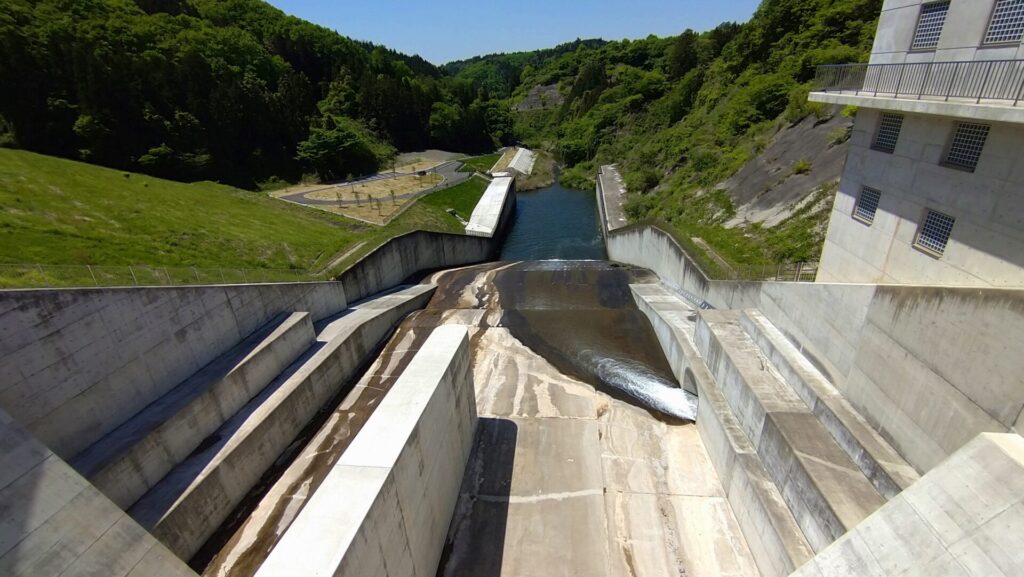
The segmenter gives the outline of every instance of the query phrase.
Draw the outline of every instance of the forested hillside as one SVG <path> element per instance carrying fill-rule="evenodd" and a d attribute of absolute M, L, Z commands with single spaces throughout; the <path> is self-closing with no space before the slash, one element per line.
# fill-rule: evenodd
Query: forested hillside
<path fill-rule="evenodd" d="M 562 175 L 566 184 L 589 188 L 600 164 L 618 162 L 632 196 L 627 210 L 634 219 L 656 218 L 667 222 L 685 237 L 700 236 L 731 261 L 741 264 L 817 259 L 833 190 L 805 186 L 806 202 L 795 203 L 789 216 L 779 223 L 747 222 L 737 213 L 738 205 L 777 186 L 797 188 L 784 181 L 814 171 L 816 154 L 786 162 L 778 147 L 800 138 L 820 144 L 822 150 L 845 143 L 849 122 L 835 110 L 809 104 L 806 98 L 817 64 L 864 61 L 870 48 L 882 0 L 764 0 L 752 19 L 744 24 L 726 23 L 702 34 L 687 30 L 677 37 L 603 43 L 578 42 L 568 51 L 496 56 L 447 66 L 474 81 L 497 78 L 519 79 L 511 91 L 510 106 L 516 106 L 539 87 L 556 86 L 561 99 L 550 106 L 529 106 L 514 114 L 516 136 L 532 146 L 554 149 L 568 168 Z M 772 181 L 766 185 L 761 178 L 732 179 L 739 184 L 758 182 L 762 190 L 730 190 L 725 182 L 754 158 L 763 164 L 779 163 Z M 828 165 L 836 178 L 842 155 L 832 154 Z"/>
<path fill-rule="evenodd" d="M 0 0 L 0 131 L 0 144 L 186 181 L 208 179 L 250 187 L 268 178 L 296 179 L 304 172 L 317 172 L 326 179 L 370 172 L 387 163 L 396 150 L 417 150 L 433 146 L 464 151 L 491 150 L 512 138 L 507 103 L 493 100 L 472 81 L 452 77 L 419 57 L 402 55 L 382 47 L 355 42 L 332 31 L 289 16 L 260 0 Z"/>

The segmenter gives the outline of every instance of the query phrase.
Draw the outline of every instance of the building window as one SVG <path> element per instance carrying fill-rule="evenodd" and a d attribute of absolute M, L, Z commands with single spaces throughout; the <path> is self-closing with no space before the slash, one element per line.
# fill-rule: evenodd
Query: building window
<path fill-rule="evenodd" d="M 915 245 L 937 255 L 942 255 L 945 249 L 955 222 L 955 218 L 933 210 L 927 209 L 924 220 L 920 227 L 915 240 Z"/>
<path fill-rule="evenodd" d="M 977 165 L 983 150 L 990 129 L 989 125 L 973 123 L 958 123 L 944 163 L 951 166 L 973 172 Z"/>
<path fill-rule="evenodd" d="M 1024 0 L 997 0 L 984 42 L 989 43 L 1015 43 L 1020 42 L 1024 31 Z"/>
<path fill-rule="evenodd" d="M 872 148 L 881 151 L 888 153 L 893 153 L 900 133 L 903 121 L 903 115 L 897 114 L 883 113 L 879 125 Z"/>
<path fill-rule="evenodd" d="M 861 193 L 856 202 L 853 213 L 853 217 L 869 225 L 873 223 L 879 204 L 881 192 L 875 189 L 868 187 L 863 187 Z"/>
<path fill-rule="evenodd" d="M 913 50 L 925 50 L 937 48 L 950 3 L 949 0 L 944 1 L 933 2 L 922 5 L 916 30 L 911 48 Z"/>

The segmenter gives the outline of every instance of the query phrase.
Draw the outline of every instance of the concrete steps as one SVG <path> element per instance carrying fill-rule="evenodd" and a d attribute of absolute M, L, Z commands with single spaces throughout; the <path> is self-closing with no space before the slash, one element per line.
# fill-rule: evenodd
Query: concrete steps
<path fill-rule="evenodd" d="M 121 508 L 127 509 L 158 482 L 175 466 L 187 458 L 204 440 L 262 390 L 309 347 L 315 337 L 312 322 L 307 312 L 281 314 L 81 453 L 71 461 L 72 465 Z"/>
<path fill-rule="evenodd" d="M 834 439 L 883 497 L 889 500 L 918 480 L 919 475 L 843 397 L 840 393 L 790 340 L 761 313 L 755 310 L 745 310 L 740 319 L 741 325 L 777 370 L 784 381 L 792 387 Z"/>
<path fill-rule="evenodd" d="M 695 335 L 696 344 L 736 419 L 753 446 L 772 482 L 777 486 L 808 542 L 817 552 L 823 549 L 884 504 L 885 500 L 799 395 L 783 378 L 742 326 L 743 311 L 704 311 L 699 318 Z"/>
<path fill-rule="evenodd" d="M 129 513 L 180 558 L 190 559 L 221 525 L 327 401 L 342 391 L 373 351 L 405 315 L 425 305 L 435 288 L 431 284 L 400 288 L 389 294 L 360 303 L 333 318 L 317 324 L 317 337 L 312 346 L 214 432 L 189 456 L 177 465 L 130 508 Z"/>

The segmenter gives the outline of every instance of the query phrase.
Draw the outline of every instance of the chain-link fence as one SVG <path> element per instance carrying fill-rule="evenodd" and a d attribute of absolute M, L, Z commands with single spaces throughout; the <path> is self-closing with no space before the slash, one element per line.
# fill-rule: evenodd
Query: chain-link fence
<path fill-rule="evenodd" d="M 290 269 L 259 269 L 129 266 L 56 265 L 44 264 L 0 264 L 0 288 L 46 288 L 144 286 L 167 286 L 285 282 L 311 282 L 325 279 L 306 271 Z"/>

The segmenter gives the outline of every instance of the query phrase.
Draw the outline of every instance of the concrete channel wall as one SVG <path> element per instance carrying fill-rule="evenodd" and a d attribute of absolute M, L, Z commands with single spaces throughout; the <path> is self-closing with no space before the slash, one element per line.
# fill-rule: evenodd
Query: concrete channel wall
<path fill-rule="evenodd" d="M 465 228 L 467 235 L 492 239 L 497 239 L 514 212 L 516 191 L 515 178 L 505 173 L 496 173 L 493 179 L 479 200 Z"/>
<path fill-rule="evenodd" d="M 346 308 L 347 304 L 393 288 L 419 272 L 478 263 L 493 258 L 514 212 L 515 196 L 513 182 L 509 183 L 490 237 L 415 231 L 391 239 L 346 270 L 333 282 L 174 287 L 140 287 L 85 289 L 1 290 L 0 298 L 0 407 L 62 458 L 71 458 L 281 313 L 308 312 L 314 323 Z"/>
<path fill-rule="evenodd" d="M 176 287 L 0 291 L 0 407 L 61 457 L 69 459 L 282 312 L 305 311 L 316 321 L 346 308 L 347 300 L 341 283 L 319 283 Z"/>
<path fill-rule="evenodd" d="M 298 575 L 429 577 L 435 575 L 473 440 L 477 419 L 474 388 L 471 374 L 468 332 L 465 327 L 448 326 L 435 329 L 306 505 L 257 573 L 257 577 L 290 577 Z"/>
<path fill-rule="evenodd" d="M 983 575 L 991 577 L 1010 577 L 1024 574 L 1024 557 L 1020 553 L 1020 540 L 1024 525 L 1024 439 L 1016 434 L 981 434 L 796 571 L 793 577 L 858 577 L 864 575 L 897 575 L 905 577 L 930 577 L 938 575 Z"/>
<path fill-rule="evenodd" d="M 194 572 L 67 464 L 0 410 L 0 520 L 0 576 L 80 577 L 101 575 L 112 577 L 197 577 Z"/>
<path fill-rule="evenodd" d="M 632 226 L 609 233 L 607 242 L 610 259 L 655 270 L 663 282 L 697 306 L 734 309 L 758 309 L 810 358 L 864 417 L 921 473 L 929 470 L 982 432 L 1024 432 L 1024 387 L 1020 387 L 1023 364 L 1019 351 L 1024 350 L 1024 290 L 845 284 L 711 281 L 667 233 L 653 226 Z"/>

